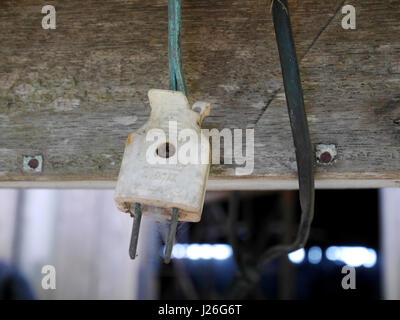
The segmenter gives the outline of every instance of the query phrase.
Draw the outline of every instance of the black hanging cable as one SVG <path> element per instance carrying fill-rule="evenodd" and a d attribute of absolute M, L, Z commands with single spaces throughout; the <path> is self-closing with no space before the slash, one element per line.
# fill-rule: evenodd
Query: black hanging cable
<path fill-rule="evenodd" d="M 305 110 L 301 82 L 294 43 L 292 33 L 288 5 L 287 0 L 272 0 L 272 12 L 276 37 L 280 59 L 287 104 L 294 143 L 298 171 L 300 203 L 302 212 L 298 232 L 295 241 L 288 245 L 280 245 L 274 246 L 266 250 L 261 256 L 258 265 L 261 266 L 278 256 L 295 250 L 305 246 L 309 234 L 314 212 L 314 179 L 313 168 L 314 160 L 313 153 Z M 180 13 L 180 0 L 169 0 L 169 52 L 170 90 L 182 91 L 186 95 L 186 91 L 181 64 L 180 43 L 181 16 Z M 258 277 L 251 276 L 252 282 L 256 280 Z M 172 219 L 173 224 L 177 224 L 177 219 Z"/>
<path fill-rule="evenodd" d="M 300 223 L 295 241 L 291 244 L 287 245 L 278 245 L 270 248 L 263 254 L 260 260 L 260 264 L 266 263 L 279 255 L 291 252 L 305 246 L 308 238 L 314 213 L 314 159 L 306 114 L 299 70 L 294 42 L 292 32 L 288 5 L 287 0 L 272 0 L 272 10 L 274 25 L 280 60 L 287 104 L 295 150 L 298 172 L 300 204 L 302 212 Z"/>
<path fill-rule="evenodd" d="M 305 110 L 302 88 L 295 47 L 292 32 L 288 5 L 287 0 L 272 0 L 272 12 L 277 44 L 279 53 L 288 110 L 295 150 L 298 173 L 300 205 L 302 210 L 298 231 L 295 240 L 290 244 L 282 244 L 273 246 L 261 254 L 257 264 L 258 269 L 278 256 L 294 251 L 305 246 L 308 238 L 314 214 L 314 158 Z M 244 264 L 241 258 L 239 262 L 240 275 L 231 293 L 234 298 L 241 298 L 247 295 L 259 279 L 259 274 L 255 265 Z M 240 254 L 236 255 L 240 258 Z"/>

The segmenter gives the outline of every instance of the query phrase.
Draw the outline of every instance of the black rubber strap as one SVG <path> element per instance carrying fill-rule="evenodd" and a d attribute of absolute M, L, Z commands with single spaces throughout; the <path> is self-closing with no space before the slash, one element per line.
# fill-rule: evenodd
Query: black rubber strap
<path fill-rule="evenodd" d="M 245 298 L 253 289 L 255 284 L 259 282 L 260 276 L 260 270 L 264 264 L 279 256 L 304 247 L 308 238 L 314 213 L 314 156 L 309 134 L 308 124 L 305 111 L 301 82 L 291 27 L 287 0 L 273 0 L 272 7 L 273 18 L 282 71 L 287 104 L 294 143 L 298 171 L 300 203 L 302 212 L 299 226 L 296 238 L 293 243 L 273 246 L 265 251 L 260 256 L 256 258 L 258 268 L 253 264 L 245 261 L 239 251 L 238 245 L 235 237 L 236 233 L 235 221 L 237 220 L 237 208 L 231 208 L 229 223 L 230 229 L 230 240 L 235 252 L 235 258 L 239 268 L 239 272 L 235 281 L 235 284 L 231 290 L 231 298 Z M 238 206 L 234 202 L 230 201 L 230 206 Z"/>
<path fill-rule="evenodd" d="M 305 109 L 302 89 L 295 47 L 292 34 L 288 5 L 286 0 L 273 0 L 272 9 L 275 30 L 281 65 L 288 110 L 294 143 L 298 171 L 300 203 L 302 211 L 301 219 L 297 235 L 295 240 L 292 244 L 275 246 L 269 249 L 264 253 L 260 262 L 263 263 L 267 262 L 281 254 L 290 252 L 305 246 L 309 233 L 314 213 L 314 156 L 310 138 L 307 119 Z"/>

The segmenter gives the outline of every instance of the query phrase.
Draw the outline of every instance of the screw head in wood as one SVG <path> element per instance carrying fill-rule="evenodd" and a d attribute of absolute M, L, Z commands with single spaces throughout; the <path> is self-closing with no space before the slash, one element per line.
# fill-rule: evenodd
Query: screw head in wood
<path fill-rule="evenodd" d="M 42 171 L 43 163 L 43 157 L 40 155 L 35 155 L 33 156 L 24 156 L 23 161 L 23 171 L 28 172 L 35 173 L 39 173 Z"/>
<path fill-rule="evenodd" d="M 337 151 L 336 146 L 332 144 L 328 145 L 323 144 L 320 144 L 316 145 L 316 159 L 319 164 L 328 165 L 333 163 L 336 159 Z"/>

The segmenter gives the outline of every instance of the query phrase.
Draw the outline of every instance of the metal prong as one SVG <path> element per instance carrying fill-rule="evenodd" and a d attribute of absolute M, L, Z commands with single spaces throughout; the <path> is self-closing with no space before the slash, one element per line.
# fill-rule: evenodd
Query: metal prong
<path fill-rule="evenodd" d="M 172 251 L 175 240 L 176 231 L 178 222 L 178 217 L 179 215 L 178 208 L 173 208 L 172 212 L 171 221 L 169 232 L 164 254 L 164 263 L 168 264 L 170 262 L 171 256 Z"/>
<path fill-rule="evenodd" d="M 136 203 L 135 206 L 135 211 L 131 237 L 129 252 L 131 259 L 135 259 L 137 250 L 138 239 L 140 226 L 142 214 L 141 205 L 140 203 Z"/>

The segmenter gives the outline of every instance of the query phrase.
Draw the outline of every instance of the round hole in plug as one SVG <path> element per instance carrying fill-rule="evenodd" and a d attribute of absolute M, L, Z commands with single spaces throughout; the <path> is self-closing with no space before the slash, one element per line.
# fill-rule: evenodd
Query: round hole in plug
<path fill-rule="evenodd" d="M 161 157 L 165 158 L 169 158 L 173 156 L 174 155 L 176 151 L 175 147 L 171 143 L 167 142 L 162 144 L 156 149 L 156 154 Z"/>

